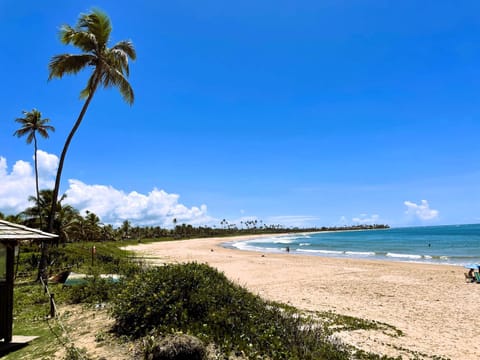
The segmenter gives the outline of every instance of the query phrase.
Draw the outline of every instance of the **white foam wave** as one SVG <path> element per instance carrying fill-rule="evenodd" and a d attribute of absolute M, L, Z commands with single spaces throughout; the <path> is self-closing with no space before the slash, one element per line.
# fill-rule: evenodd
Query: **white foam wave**
<path fill-rule="evenodd" d="M 261 238 L 243 241 L 243 242 L 250 243 L 260 244 L 267 243 L 272 243 L 287 244 L 292 243 L 297 239 L 294 237 L 284 236 L 286 237 L 271 237 Z"/>
<path fill-rule="evenodd" d="M 239 242 L 231 243 L 231 246 L 239 250 L 249 251 L 264 252 L 280 252 L 283 250 L 278 248 L 261 247 L 252 245 L 248 242 L 242 241 Z"/>
<path fill-rule="evenodd" d="M 299 246 L 309 246 L 312 244 L 310 243 L 300 243 Z"/>
<path fill-rule="evenodd" d="M 417 259 L 422 259 L 422 255 L 405 254 L 391 253 L 387 253 L 386 256 L 389 257 L 399 258 L 412 259 L 419 260 Z"/>
<path fill-rule="evenodd" d="M 273 243 L 276 244 L 290 244 L 296 242 L 292 239 L 277 239 L 279 240 L 274 240 Z"/>
<path fill-rule="evenodd" d="M 377 254 L 374 252 L 362 252 L 346 251 L 345 253 L 346 255 L 357 256 L 374 256 Z"/>
<path fill-rule="evenodd" d="M 321 250 L 305 249 L 304 249 L 299 249 L 295 251 L 309 253 L 327 254 L 334 254 L 338 255 L 343 254 L 345 253 L 341 251 Z"/>

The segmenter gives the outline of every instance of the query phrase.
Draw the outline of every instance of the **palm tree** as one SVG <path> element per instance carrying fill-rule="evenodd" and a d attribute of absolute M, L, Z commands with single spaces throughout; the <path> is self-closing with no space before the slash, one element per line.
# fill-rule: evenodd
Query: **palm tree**
<path fill-rule="evenodd" d="M 121 233 L 121 238 L 123 239 L 127 239 L 130 237 L 131 225 L 130 221 L 126 220 L 124 220 L 120 229 Z"/>
<path fill-rule="evenodd" d="M 15 119 L 15 121 L 21 124 L 21 128 L 14 132 L 14 136 L 21 137 L 27 135 L 26 143 L 29 144 L 34 143 L 34 160 L 36 187 L 36 193 L 37 205 L 40 206 L 39 191 L 39 183 L 37 153 L 38 148 L 37 143 L 37 133 L 44 138 L 49 138 L 49 131 L 55 131 L 54 127 L 50 125 L 46 125 L 51 121 L 48 119 L 42 119 L 41 112 L 33 108 L 32 111 L 23 111 L 24 117 Z M 42 228 L 42 217 L 39 207 L 38 211 L 40 228 Z"/>
<path fill-rule="evenodd" d="M 73 137 L 80 125 L 97 88 L 102 85 L 104 88 L 117 87 L 125 101 L 132 105 L 134 101 L 134 93 L 127 79 L 129 72 L 129 59 L 136 60 L 136 53 L 131 41 L 121 41 L 109 48 L 108 45 L 112 28 L 109 17 L 100 10 L 95 9 L 87 14 L 81 14 L 75 27 L 64 25 L 60 31 L 61 42 L 66 45 L 73 45 L 81 50 L 82 54 L 63 54 L 54 56 L 49 63 L 49 80 L 62 77 L 67 74 L 76 74 L 81 70 L 87 67 L 92 67 L 92 72 L 85 88 L 81 91 L 80 96 L 86 99 L 78 117 L 65 142 L 59 161 L 55 183 L 51 210 L 49 215 L 48 230 L 52 231 L 55 214 L 55 205 L 58 195 L 62 171 L 67 151 Z"/>
<path fill-rule="evenodd" d="M 47 231 L 52 232 L 54 226 L 56 207 L 64 162 L 70 144 L 81 123 L 95 92 L 99 86 L 107 87 L 117 87 L 125 101 L 132 105 L 134 101 L 134 95 L 133 90 L 126 78 L 129 74 L 129 59 L 136 60 L 136 53 L 131 41 L 121 41 L 109 48 L 108 45 L 112 28 L 109 17 L 101 11 L 95 9 L 87 14 L 81 14 L 75 27 L 64 25 L 60 31 L 60 41 L 66 45 L 72 45 L 80 49 L 84 53 L 78 54 L 64 54 L 53 56 L 49 64 L 49 80 L 62 77 L 67 74 L 76 74 L 81 70 L 87 67 L 92 67 L 92 72 L 87 82 L 87 86 L 80 93 L 80 98 L 85 98 L 85 102 L 75 123 L 66 139 L 59 161 L 53 193 L 53 199 L 49 214 Z M 41 249 L 42 251 L 39 268 L 42 277 L 46 279 L 47 255 L 47 247 Z"/>

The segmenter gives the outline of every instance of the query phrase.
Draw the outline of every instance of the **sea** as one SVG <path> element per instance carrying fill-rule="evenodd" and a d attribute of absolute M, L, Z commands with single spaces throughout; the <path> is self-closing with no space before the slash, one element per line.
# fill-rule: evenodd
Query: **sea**
<path fill-rule="evenodd" d="M 265 253 L 287 253 L 294 254 L 333 257 L 340 258 L 351 258 L 423 263 L 429 263 L 464 266 L 470 264 L 480 263 L 480 224 L 470 224 L 466 225 L 453 225 L 391 228 L 387 229 L 304 233 L 259 238 L 225 243 L 223 246 L 248 251 L 253 251 Z"/>

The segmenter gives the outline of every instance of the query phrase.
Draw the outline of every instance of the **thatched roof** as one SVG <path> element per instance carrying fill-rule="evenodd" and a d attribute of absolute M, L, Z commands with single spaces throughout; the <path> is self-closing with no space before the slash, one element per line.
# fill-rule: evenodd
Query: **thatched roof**
<path fill-rule="evenodd" d="M 36 240 L 53 239 L 58 237 L 58 235 L 52 234 L 17 224 L 2 220 L 0 220 L 0 241 L 7 241 L 30 240 Z"/>

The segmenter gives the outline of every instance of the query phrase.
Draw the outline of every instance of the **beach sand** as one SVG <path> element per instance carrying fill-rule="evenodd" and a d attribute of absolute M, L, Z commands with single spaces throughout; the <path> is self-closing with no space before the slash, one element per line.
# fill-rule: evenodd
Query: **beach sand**
<path fill-rule="evenodd" d="M 391 356 L 400 356 L 404 359 L 429 359 L 439 356 L 452 359 L 473 360 L 480 359 L 480 284 L 466 283 L 463 275 L 465 268 L 453 266 L 334 258 L 288 254 L 257 253 L 224 248 L 219 244 L 252 237 L 197 239 L 136 245 L 126 248 L 156 264 L 191 262 L 207 263 L 223 272 L 232 280 L 264 298 L 288 304 L 300 309 L 315 311 L 328 311 L 389 324 L 402 331 L 403 336 L 392 336 L 379 331 L 353 331 L 338 333 L 337 337 L 343 341 L 364 350 Z"/>

